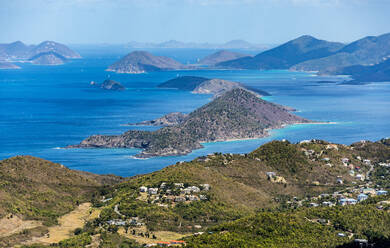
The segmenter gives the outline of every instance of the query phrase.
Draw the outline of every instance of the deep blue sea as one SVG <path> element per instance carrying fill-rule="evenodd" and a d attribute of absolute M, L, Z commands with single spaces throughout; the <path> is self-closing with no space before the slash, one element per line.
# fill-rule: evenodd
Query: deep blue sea
<path fill-rule="evenodd" d="M 22 70 L 0 70 L 0 159 L 25 154 L 36 156 L 64 164 L 70 168 L 103 174 L 112 174 L 127 176 L 154 171 L 176 162 L 190 160 L 198 156 L 216 152 L 246 153 L 273 139 L 287 139 L 293 142 L 315 138 L 346 144 L 364 139 L 375 140 L 390 136 L 390 83 L 375 83 L 364 85 L 340 85 L 333 83 L 319 83 L 324 80 L 340 81 L 344 78 L 330 77 L 320 77 L 309 73 L 282 71 L 249 71 L 211 70 L 159 72 L 134 75 L 105 72 L 105 68 L 128 52 L 121 49 L 75 47 L 84 58 L 61 66 L 36 66 L 22 63 Z M 238 81 L 250 86 L 265 90 L 272 94 L 267 100 L 296 108 L 299 115 L 312 120 L 333 122 L 336 124 L 316 125 L 298 125 L 272 131 L 269 137 L 262 139 L 242 141 L 209 143 L 205 147 L 186 156 L 143 159 L 135 159 L 131 157 L 139 151 L 135 149 L 58 149 L 64 146 L 77 143 L 92 134 L 119 134 L 131 128 L 123 124 L 153 119 L 174 111 L 188 113 L 211 100 L 210 95 L 197 95 L 182 91 L 155 88 L 158 84 L 179 75 L 190 75 Z M 184 63 L 192 63 L 213 51 L 208 50 L 166 49 L 151 51 L 158 55 L 168 55 Z M 121 92 L 114 92 L 93 88 L 89 85 L 90 81 L 101 82 L 109 77 L 122 83 L 128 90 Z M 156 128 L 145 128 L 151 130 Z"/>

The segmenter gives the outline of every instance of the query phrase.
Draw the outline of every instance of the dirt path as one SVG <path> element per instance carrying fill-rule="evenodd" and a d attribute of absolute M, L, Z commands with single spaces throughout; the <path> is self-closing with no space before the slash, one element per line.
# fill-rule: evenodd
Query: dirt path
<path fill-rule="evenodd" d="M 77 228 L 82 228 L 87 220 L 92 219 L 98 215 L 97 210 L 90 213 L 91 209 L 91 203 L 84 203 L 79 205 L 76 209 L 69 213 L 59 218 L 59 225 L 49 227 L 49 234 L 42 237 L 34 238 L 26 243 L 28 244 L 41 243 L 46 244 L 57 243 L 62 240 L 69 238 L 73 235 L 73 231 Z"/>
<path fill-rule="evenodd" d="M 12 235 L 23 231 L 24 230 L 31 229 L 42 225 L 43 224 L 39 221 L 27 220 L 23 220 L 17 216 L 13 215 L 8 215 L 0 220 L 0 238 Z"/>

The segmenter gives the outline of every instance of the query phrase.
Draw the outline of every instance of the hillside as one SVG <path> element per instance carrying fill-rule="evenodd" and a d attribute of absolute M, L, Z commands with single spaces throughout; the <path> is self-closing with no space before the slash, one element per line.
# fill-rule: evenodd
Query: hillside
<path fill-rule="evenodd" d="M 190 91 L 195 94 L 211 94 L 215 97 L 221 96 L 223 94 L 233 89 L 238 88 L 244 89 L 253 93 L 260 96 L 269 96 L 270 94 L 264 91 L 246 86 L 240 83 L 221 79 L 212 79 L 200 77 L 192 76 L 179 76 L 179 77 L 172 79 L 158 85 L 157 87 L 162 88 L 166 88 L 177 89 L 181 90 Z"/>
<path fill-rule="evenodd" d="M 247 69 L 265 70 L 272 69 L 288 69 L 294 65 L 305 61 L 329 56 L 333 54 L 344 46 L 342 43 L 323 41 L 325 40 L 319 40 L 311 36 L 305 35 L 274 48 L 261 53 L 253 57 L 246 57 L 220 63 L 216 65 L 224 68 Z"/>
<path fill-rule="evenodd" d="M 209 65 L 209 66 L 226 61 L 232 60 L 248 56 L 248 55 L 243 54 L 230 51 L 226 50 L 220 50 L 203 58 L 203 59 L 199 61 L 199 64 L 204 65 Z"/>
<path fill-rule="evenodd" d="M 383 169 L 390 171 L 390 167 L 381 166 L 382 162 L 390 163 L 390 149 L 388 139 L 383 139 L 377 142 L 361 141 L 350 146 L 335 144 L 319 140 L 303 141 L 294 145 L 287 141 L 272 141 L 247 154 L 225 154 L 217 153 L 195 159 L 189 162 L 180 162 L 155 172 L 130 178 L 115 185 L 99 190 L 97 195 L 91 199 L 97 214 L 81 228 L 77 229 L 70 238 L 50 245 L 52 247 L 140 247 L 144 244 L 155 244 L 161 241 L 176 242 L 170 240 L 185 240 L 187 247 L 325 247 L 333 248 L 352 247 L 354 239 L 368 239 L 368 243 L 375 243 L 378 248 L 388 247 L 390 234 L 390 197 L 385 195 L 377 196 L 372 195 L 367 199 L 355 205 L 339 206 L 342 199 L 356 197 L 364 190 L 373 191 L 367 184 L 379 191 L 389 179 L 383 179 Z M 361 181 L 356 174 L 352 175 L 351 171 L 372 176 Z M 23 181 L 28 181 L 33 176 L 29 174 L 19 177 Z M 50 247 L 37 244 L 24 247 L 29 248 Z M 75 180 L 72 175 L 68 175 L 69 181 Z M 49 162 L 34 158 L 39 161 Z"/>
<path fill-rule="evenodd" d="M 339 74 L 347 75 L 351 75 L 351 76 L 353 80 L 344 83 L 348 84 L 352 84 L 368 82 L 377 82 L 390 81 L 390 60 L 388 59 L 380 63 L 370 66 L 365 66 L 359 65 L 351 66 L 343 68 L 336 72 Z"/>
<path fill-rule="evenodd" d="M 67 61 L 67 59 L 63 56 L 57 53 L 53 52 L 42 52 L 30 58 L 29 60 L 32 64 L 41 65 L 61 65 L 66 63 Z"/>
<path fill-rule="evenodd" d="M 176 126 L 166 127 L 153 132 L 147 131 L 129 131 L 121 135 L 111 136 L 97 135 L 91 136 L 81 142 L 79 145 L 69 146 L 69 148 L 86 148 L 90 147 L 101 148 L 139 148 L 144 150 L 137 157 L 167 156 L 185 154 L 202 147 L 201 143 L 234 139 L 260 138 L 268 135 L 267 130 L 275 128 L 280 128 L 285 125 L 299 123 L 308 123 L 310 121 L 292 114 L 282 107 L 258 98 L 255 94 L 241 88 L 236 88 L 216 98 L 211 102 L 190 113 L 185 121 Z"/>
<path fill-rule="evenodd" d="M 318 71 L 322 73 L 337 73 L 341 68 L 356 65 L 363 65 L 367 66 L 379 63 L 390 56 L 390 33 L 377 36 L 371 36 L 360 39 L 347 45 L 338 51 L 333 55 L 327 57 L 306 61 L 300 64 L 295 65 L 292 69 L 299 70 L 314 71 Z"/>
<path fill-rule="evenodd" d="M 144 121 L 138 123 L 130 124 L 128 125 L 152 126 L 174 126 L 180 124 L 186 120 L 188 116 L 189 115 L 178 112 L 173 112 L 168 114 L 154 120 Z"/>
<path fill-rule="evenodd" d="M 10 236 L 4 236 L 4 233 L 0 232 L 0 246 L 4 248 L 6 244 L 28 239 L 32 235 L 41 235 L 47 231 L 47 227 L 56 224 L 57 218 L 73 210 L 81 203 L 91 201 L 94 196 L 98 196 L 102 186 L 120 182 L 120 178 L 113 176 L 100 176 L 89 173 L 71 170 L 62 165 L 54 163 L 41 159 L 29 156 L 18 156 L 0 161 L 0 222 L 4 225 L 10 225 L 14 228 L 25 223 L 27 229 L 28 223 L 33 223 L 30 231 L 21 233 L 15 233 Z"/>
<path fill-rule="evenodd" d="M 40 54 L 53 53 L 63 57 L 69 59 L 81 58 L 81 56 L 76 52 L 64 45 L 53 41 L 45 41 L 37 45 L 33 45 L 27 46 L 22 41 L 18 41 L 8 44 L 0 44 L 0 59 L 14 61 L 27 60 Z"/>
<path fill-rule="evenodd" d="M 231 225 L 230 221 L 250 216 L 260 209 L 273 209 L 275 215 L 286 218 L 284 211 L 298 208 L 306 211 L 311 203 L 332 202 L 333 205 L 339 201 L 339 196 L 351 197 L 360 194 L 351 189 L 360 189 L 367 182 L 361 182 L 350 174 L 350 163 L 359 168 L 359 173 L 365 173 L 371 169 L 363 160 L 382 161 L 374 155 L 366 156 L 362 149 L 355 150 L 348 146 L 329 143 L 324 141 L 313 140 L 299 144 L 292 144 L 287 141 L 275 141 L 265 144 L 249 154 L 222 154 L 218 153 L 195 159 L 190 162 L 182 162 L 152 173 L 135 177 L 115 186 L 106 196 L 113 199 L 104 205 L 100 217 L 96 222 L 96 226 L 113 219 L 130 220 L 136 218 L 137 222 L 146 225 L 148 232 L 171 231 L 183 233 L 189 233 L 198 232 L 223 223 L 223 227 Z M 379 142 L 366 143 L 367 149 L 379 148 L 390 157 L 390 149 Z M 368 234 L 361 230 L 372 225 L 353 226 L 353 233 Z M 336 215 L 331 217 L 335 223 L 338 217 L 340 224 L 349 219 L 348 215 L 342 217 Z M 269 237 L 272 242 L 285 242 L 280 236 Z M 324 218 L 320 216 L 314 218 L 310 207 L 307 216 L 313 219 Z M 293 227 L 292 232 L 301 232 L 300 225 Z M 378 226 L 383 232 L 383 219 Z M 337 227 L 341 231 L 347 231 L 347 227 Z M 343 159 L 350 159 L 348 165 L 344 164 Z M 366 223 L 373 221 L 368 214 Z M 344 184 L 338 183 L 341 178 Z M 210 230 L 218 230 L 218 226 Z M 358 155 L 365 159 L 359 160 Z M 349 239 L 339 239 L 345 242 Z M 305 234 L 311 236 L 311 232 Z M 358 214 L 356 218 L 362 217 Z"/>
<path fill-rule="evenodd" d="M 111 71 L 119 73 L 142 73 L 155 71 L 168 70 L 175 70 L 187 68 L 185 66 L 178 62 L 170 58 L 162 56 L 155 56 L 148 52 L 144 51 L 135 51 L 130 53 L 113 64 L 108 67 L 107 71 Z"/>
<path fill-rule="evenodd" d="M 261 248 L 276 247 L 309 248 L 339 248 L 370 247 L 385 248 L 390 246 L 390 214 L 388 210 L 377 209 L 377 204 L 372 203 L 370 204 L 360 204 L 348 207 L 318 208 L 287 212 L 266 211 L 262 211 L 256 214 L 233 222 L 210 228 L 208 233 L 197 236 L 192 236 L 186 239 L 187 243 L 186 247 L 195 247 L 199 248 L 204 247 L 211 248 L 216 247 L 220 248 L 235 247 L 257 247 Z M 365 246 L 363 239 L 367 240 L 369 244 L 376 244 L 373 246 Z"/>

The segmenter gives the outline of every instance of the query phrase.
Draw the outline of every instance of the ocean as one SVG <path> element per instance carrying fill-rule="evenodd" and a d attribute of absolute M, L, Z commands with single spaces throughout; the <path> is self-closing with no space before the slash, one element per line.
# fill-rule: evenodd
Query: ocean
<path fill-rule="evenodd" d="M 309 73 L 274 70 L 270 71 L 230 70 L 205 70 L 156 72 L 144 74 L 117 74 L 105 71 L 106 67 L 130 51 L 105 47 L 94 47 L 78 46 L 74 47 L 84 58 L 60 66 L 36 66 L 28 64 L 21 64 L 22 70 L 0 70 L 0 159 L 18 155 L 32 155 L 63 164 L 70 168 L 102 174 L 114 174 L 122 176 L 130 176 L 154 171 L 179 161 L 189 161 L 198 156 L 216 152 L 237 153 L 247 153 L 265 143 L 275 139 L 286 139 L 292 142 L 315 138 L 343 144 L 349 144 L 361 140 L 376 140 L 390 136 L 390 83 L 373 83 L 365 85 L 341 85 L 325 81 L 342 82 L 346 77 L 322 77 Z M 125 124 L 154 119 L 170 112 L 181 112 L 188 113 L 210 101 L 211 95 L 198 95 L 183 91 L 157 88 L 158 84 L 175 77 L 184 75 L 199 76 L 237 81 L 272 94 L 264 99 L 297 109 L 296 114 L 309 119 L 333 124 L 321 124 L 295 125 L 271 131 L 269 136 L 263 139 L 209 143 L 205 144 L 203 149 L 196 150 L 186 156 L 136 159 L 132 156 L 140 151 L 136 149 L 60 149 L 65 146 L 78 143 L 91 134 L 120 134 L 131 128 L 153 130 L 157 127 L 130 127 Z M 153 54 L 170 56 L 184 63 L 195 63 L 197 59 L 215 51 L 208 50 L 178 49 L 152 50 Z M 107 91 L 89 86 L 90 81 L 101 82 L 108 78 L 121 82 L 127 89 L 122 92 Z M 256 51 L 245 51 L 252 54 Z"/>

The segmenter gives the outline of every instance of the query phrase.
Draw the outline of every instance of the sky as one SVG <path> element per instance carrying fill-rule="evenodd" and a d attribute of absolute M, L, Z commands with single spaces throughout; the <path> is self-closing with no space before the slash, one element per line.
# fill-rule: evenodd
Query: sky
<path fill-rule="evenodd" d="M 370 35 L 379 35 L 390 31 L 390 0 L 0 0 L 0 43 L 6 43 L 20 40 L 28 44 L 35 44 L 45 40 L 52 40 L 68 44 L 92 44 L 101 43 L 122 44 L 130 41 L 149 42 L 161 42 L 169 40 L 178 40 L 186 42 L 199 42 L 222 43 L 236 39 L 241 39 L 260 44 L 279 44 L 306 34 L 322 39 L 334 41 L 349 42 Z"/>

